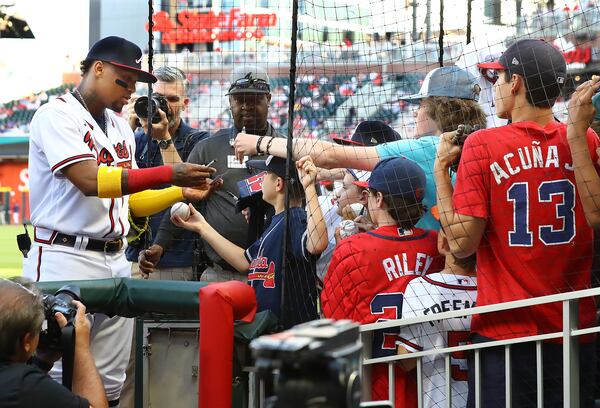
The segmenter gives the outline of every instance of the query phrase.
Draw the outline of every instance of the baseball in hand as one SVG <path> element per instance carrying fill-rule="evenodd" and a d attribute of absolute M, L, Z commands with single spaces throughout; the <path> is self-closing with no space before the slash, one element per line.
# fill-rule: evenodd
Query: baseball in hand
<path fill-rule="evenodd" d="M 191 214 L 188 204 L 181 202 L 177 202 L 179 203 L 176 203 L 172 206 L 170 211 L 171 217 L 178 216 L 184 221 L 188 220 Z"/>

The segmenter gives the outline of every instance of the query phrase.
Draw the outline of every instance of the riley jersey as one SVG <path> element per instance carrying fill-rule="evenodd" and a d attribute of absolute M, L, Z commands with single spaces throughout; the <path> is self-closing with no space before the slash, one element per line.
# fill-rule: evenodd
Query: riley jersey
<path fill-rule="evenodd" d="M 476 278 L 445 273 L 434 273 L 411 281 L 406 288 L 403 306 L 402 319 L 420 317 L 442 312 L 467 309 L 475 306 L 476 294 Z M 398 343 L 411 352 L 444 348 L 466 344 L 469 335 L 471 316 L 427 322 L 402 327 Z M 446 389 L 445 354 L 434 354 L 422 358 L 423 402 L 423 408 L 445 407 L 447 398 Z M 466 406 L 468 393 L 467 380 L 467 364 L 465 352 L 451 353 L 451 371 L 452 407 L 461 408 Z"/>
<path fill-rule="evenodd" d="M 29 150 L 29 168 L 31 219 L 38 235 L 38 240 L 51 240 L 56 232 L 85 236 L 98 239 L 116 238 L 125 236 L 129 230 L 128 213 L 128 197 L 110 198 L 87 197 L 63 175 L 62 169 L 75 163 L 87 160 L 94 160 L 100 166 L 118 166 L 126 168 L 137 167 L 133 159 L 135 144 L 133 133 L 126 121 L 118 117 L 111 110 L 106 110 L 107 118 L 106 123 L 107 133 L 106 135 L 90 114 L 72 94 L 66 94 L 42 106 L 36 113 L 31 123 L 31 132 Z"/>
<path fill-rule="evenodd" d="M 324 317 L 336 319 L 350 319 L 363 324 L 401 318 L 404 294 L 407 284 L 416 277 L 441 270 L 444 263 L 437 250 L 437 232 L 416 228 L 407 232 L 395 226 L 386 226 L 365 233 L 357 234 L 343 240 L 335 250 L 324 283 L 324 287 L 321 295 Z M 396 406 L 416 407 L 416 384 L 414 375 L 402 373 L 398 368 L 396 372 Z M 399 329 L 392 328 L 374 332 L 373 337 L 372 357 L 395 355 Z M 377 364 L 372 367 L 372 396 L 374 400 L 388 398 L 387 364 Z"/>
<path fill-rule="evenodd" d="M 570 150 L 566 137 L 566 124 L 551 121 L 544 128 L 533 122 L 519 122 L 498 128 L 482 130 L 469 136 L 463 148 L 453 199 L 454 207 L 458 213 L 487 220 L 486 228 L 477 252 L 478 302 L 479 306 L 589 288 L 593 244 L 592 229 L 588 226 L 577 192 Z M 553 332 L 562 330 L 562 307 L 560 302 L 524 309 L 473 316 L 472 331 L 489 338 L 502 339 Z M 593 298 L 584 298 L 580 305 L 580 327 L 588 327 L 594 322 L 595 310 Z M 590 129 L 586 135 L 593 162 L 598 160 L 596 149 L 599 145 L 597 135 Z"/>

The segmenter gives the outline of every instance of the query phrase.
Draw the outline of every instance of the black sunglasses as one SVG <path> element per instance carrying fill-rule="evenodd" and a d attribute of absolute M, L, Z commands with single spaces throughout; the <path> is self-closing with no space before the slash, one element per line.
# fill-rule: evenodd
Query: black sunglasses
<path fill-rule="evenodd" d="M 258 90 L 270 92 L 270 85 L 265 81 L 261 79 L 257 78 L 241 78 L 232 83 L 229 89 L 229 93 L 234 89 L 245 89 L 252 88 Z"/>

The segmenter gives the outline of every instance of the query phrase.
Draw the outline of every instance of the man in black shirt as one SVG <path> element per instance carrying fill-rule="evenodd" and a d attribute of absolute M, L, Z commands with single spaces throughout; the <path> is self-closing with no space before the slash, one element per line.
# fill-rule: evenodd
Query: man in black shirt
<path fill-rule="evenodd" d="M 252 175 L 244 163 L 240 163 L 236 158 L 233 143 L 237 134 L 245 129 L 246 132 L 268 137 L 283 137 L 267 121 L 269 105 L 271 98 L 268 74 L 262 67 L 242 67 L 234 69 L 231 80 L 231 86 L 228 93 L 234 126 L 228 129 L 221 129 L 212 136 L 199 142 L 189 155 L 188 163 L 207 163 L 216 160 L 211 166 L 217 169 L 215 177 L 222 176 L 223 186 L 206 199 L 196 205 L 198 209 L 215 229 L 228 240 L 241 247 L 246 247 L 248 243 L 248 225 L 243 216 L 235 211 L 235 204 L 239 195 L 238 182 Z M 152 273 L 165 250 L 171 246 L 173 241 L 179 238 L 184 230 L 172 224 L 169 215 L 166 215 L 154 240 L 154 244 L 140 254 L 140 271 L 147 274 Z M 207 244 L 201 241 L 202 252 L 208 266 L 204 270 L 201 279 L 207 281 L 246 280 L 246 276 L 242 275 L 229 265 Z M 253 237 L 251 243 L 258 237 Z"/>
<path fill-rule="evenodd" d="M 7 408 L 17 407 L 22 408 L 54 407 L 59 408 L 81 407 L 106 408 L 108 404 L 102 383 L 89 348 L 90 338 L 90 324 L 85 315 L 86 308 L 82 303 L 74 301 L 77 308 L 77 314 L 75 320 L 75 350 L 72 385 L 72 392 L 50 378 L 47 374 L 54 362 L 61 357 L 58 353 L 43 352 L 37 349 L 41 327 L 44 320 L 44 312 L 41 297 L 33 287 L 29 289 L 18 283 L 0 278 L 0 391 L 0 407 Z M 63 314 L 57 313 L 55 317 L 61 327 L 65 326 L 67 322 Z"/>

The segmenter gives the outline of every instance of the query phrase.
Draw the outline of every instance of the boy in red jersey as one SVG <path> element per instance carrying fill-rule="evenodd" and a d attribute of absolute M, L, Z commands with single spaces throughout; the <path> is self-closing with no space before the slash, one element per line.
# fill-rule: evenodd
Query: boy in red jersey
<path fill-rule="evenodd" d="M 414 228 L 424 212 L 422 201 L 425 189 L 425 174 L 419 165 L 403 157 L 382 160 L 375 167 L 368 182 L 354 182 L 364 188 L 362 202 L 366 206 L 377 229 L 346 238 L 335 248 L 330 266 L 324 280 L 324 286 L 321 297 L 324 317 L 336 319 L 351 319 L 363 324 L 401 317 L 404 291 L 409 281 L 430 272 L 437 272 L 443 268 L 443 260 L 437 252 L 437 232 Z M 413 373 L 405 373 L 397 368 L 396 373 L 396 405 L 409 408 L 416 407 L 416 379 Z M 395 354 L 397 337 L 399 332 L 398 328 L 383 330 L 374 334 L 372 357 L 380 357 Z M 372 400 L 388 400 L 387 364 L 373 365 L 372 378 Z"/>
<path fill-rule="evenodd" d="M 461 147 L 452 143 L 453 132 L 442 135 L 434 170 L 435 174 L 441 223 L 448 236 L 451 249 L 456 256 L 465 257 L 477 251 L 478 306 L 589 288 L 592 257 L 592 230 L 588 225 L 577 193 L 571 155 L 566 135 L 567 126 L 554 120 L 552 108 L 566 78 L 566 66 L 562 53 L 541 40 L 518 40 L 506 50 L 498 61 L 485 64 L 484 68 L 497 70 L 497 80 L 494 86 L 497 116 L 513 121 L 510 125 L 476 132 L 468 137 L 462 150 L 455 189 L 453 193 L 448 170 L 461 152 Z M 473 342 L 507 339 L 562 331 L 562 308 L 560 302 L 528 308 L 473 316 L 471 329 Z M 525 408 L 537 406 L 535 344 L 531 342 L 511 347 L 512 387 L 512 405 Z M 488 408 L 505 407 L 505 380 L 504 347 L 483 349 L 481 353 L 481 406 Z M 544 407 L 562 407 L 562 345 L 555 342 L 543 343 Z M 580 338 L 581 369 L 580 398 L 582 407 L 593 407 L 594 365 L 594 349 L 590 335 Z M 589 327 L 594 324 L 595 310 L 593 298 L 584 298 L 579 303 L 579 327 Z M 596 162 L 597 135 L 589 129 L 585 137 Z M 474 370 L 469 371 L 469 407 L 474 406 Z"/>

